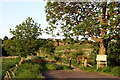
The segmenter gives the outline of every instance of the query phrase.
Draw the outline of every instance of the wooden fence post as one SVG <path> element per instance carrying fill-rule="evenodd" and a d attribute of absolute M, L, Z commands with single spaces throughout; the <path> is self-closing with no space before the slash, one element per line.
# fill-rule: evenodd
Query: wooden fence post
<path fill-rule="evenodd" d="M 85 59 L 84 64 L 85 67 L 87 67 L 87 59 Z"/>
<path fill-rule="evenodd" d="M 4 80 L 12 80 L 10 75 L 8 71 L 6 73 L 6 77 L 5 75 Z"/>

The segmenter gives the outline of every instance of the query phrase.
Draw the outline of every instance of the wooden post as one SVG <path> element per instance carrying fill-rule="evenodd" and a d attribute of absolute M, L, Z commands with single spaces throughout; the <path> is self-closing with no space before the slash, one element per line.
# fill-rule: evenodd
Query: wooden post
<path fill-rule="evenodd" d="M 99 67 L 100 69 L 100 61 L 98 61 Z"/>
<path fill-rule="evenodd" d="M 84 66 L 84 57 L 82 57 L 82 66 Z"/>
<path fill-rule="evenodd" d="M 6 73 L 6 77 L 5 75 L 4 80 L 12 80 L 10 75 L 8 71 Z"/>
<path fill-rule="evenodd" d="M 19 64 L 20 65 L 24 62 L 24 58 L 22 56 L 20 61 Z"/>
<path fill-rule="evenodd" d="M 88 66 L 93 67 L 93 66 L 87 63 Z"/>
<path fill-rule="evenodd" d="M 85 67 L 87 67 L 87 59 L 85 59 L 84 64 Z"/>
<path fill-rule="evenodd" d="M 18 70 L 17 69 L 17 66 L 19 65 L 15 64 L 16 67 L 14 71 Z"/>
<path fill-rule="evenodd" d="M 9 69 L 13 75 L 15 78 L 15 75 L 11 69 Z"/>
<path fill-rule="evenodd" d="M 71 56 L 70 59 L 69 65 L 71 68 Z"/>

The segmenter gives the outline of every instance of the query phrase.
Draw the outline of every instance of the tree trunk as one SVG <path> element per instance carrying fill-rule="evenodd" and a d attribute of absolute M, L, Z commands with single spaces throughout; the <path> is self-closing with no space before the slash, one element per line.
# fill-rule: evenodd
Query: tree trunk
<path fill-rule="evenodd" d="M 104 42 L 100 42 L 99 55 L 106 55 L 107 53 L 107 44 L 108 46 L 107 42 L 103 41 Z"/>
<path fill-rule="evenodd" d="M 107 44 L 108 46 L 107 42 L 103 41 L 105 42 L 100 42 L 99 55 L 106 55 L 107 53 Z M 104 67 L 105 65 L 106 64 L 101 64 L 100 67 Z"/>

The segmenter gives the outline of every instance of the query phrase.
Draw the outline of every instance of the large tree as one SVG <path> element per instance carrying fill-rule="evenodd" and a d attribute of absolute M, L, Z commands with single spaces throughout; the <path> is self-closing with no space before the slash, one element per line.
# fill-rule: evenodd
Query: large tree
<path fill-rule="evenodd" d="M 40 24 L 38 24 L 31 19 L 33 18 L 28 17 L 22 24 L 16 25 L 15 29 L 10 29 L 10 32 L 13 36 L 14 37 L 10 40 L 11 39 L 4 41 L 4 45 L 5 49 L 10 53 L 8 54 L 14 55 L 15 55 L 15 54 L 20 56 L 23 57 L 27 57 L 25 56 L 33 54 L 38 48 L 39 50 L 39 47 L 40 45 L 38 40 L 37 39 L 38 36 L 42 34 L 40 26 Z"/>
<path fill-rule="evenodd" d="M 46 28 L 47 33 L 53 34 L 55 29 L 57 29 L 59 32 L 56 34 L 63 33 L 62 35 L 69 38 L 77 38 L 81 35 L 87 38 L 89 38 L 89 37 L 93 40 L 100 43 L 99 55 L 100 54 L 101 55 L 107 54 L 107 48 L 108 42 L 112 40 L 120 37 L 120 26 L 119 19 L 120 17 L 119 2 L 47 2 L 46 9 L 46 13 L 47 13 L 46 17 L 47 17 L 46 19 L 48 22 L 50 26 Z"/>

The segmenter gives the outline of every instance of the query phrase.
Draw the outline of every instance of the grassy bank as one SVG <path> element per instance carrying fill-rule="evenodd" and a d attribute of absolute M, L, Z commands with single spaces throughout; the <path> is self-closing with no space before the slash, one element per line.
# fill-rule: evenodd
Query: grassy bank
<path fill-rule="evenodd" d="M 112 67 L 114 68 L 110 67 L 105 67 L 97 69 L 96 69 L 95 65 L 94 67 L 85 67 L 87 68 L 80 66 L 80 69 L 84 70 L 82 71 L 93 72 L 98 72 L 102 73 L 113 76 L 120 76 L 120 66 Z"/>
<path fill-rule="evenodd" d="M 4 77 L 7 70 L 8 70 L 12 78 L 15 79 L 21 78 L 25 79 L 29 78 L 28 79 L 32 78 L 36 79 L 34 78 L 44 79 L 44 76 L 42 76 L 42 72 L 50 70 L 71 70 L 71 68 L 67 66 L 63 65 L 65 66 L 60 66 L 55 64 L 51 62 L 45 61 L 45 59 L 41 57 L 36 57 L 38 56 L 34 57 L 30 60 L 25 60 L 20 66 L 19 64 L 16 70 L 16 67 L 13 65 L 19 62 L 19 59 L 7 59 L 3 60 L 3 61 L 4 66 L 8 67 L 7 68 L 3 68 L 4 74 L 3 75 Z M 15 78 L 9 70 L 10 67 L 13 72 L 14 72 L 15 76 Z M 9 62 L 8 66 L 7 64 L 6 66 L 4 63 L 8 63 Z M 10 64 L 11 62 L 13 64 Z"/>
<path fill-rule="evenodd" d="M 15 66 L 16 63 L 17 65 L 20 59 L 19 57 L 17 58 L 2 58 L 2 79 L 4 77 L 6 73 L 9 69 L 9 68 L 13 68 L 11 67 Z"/>

